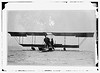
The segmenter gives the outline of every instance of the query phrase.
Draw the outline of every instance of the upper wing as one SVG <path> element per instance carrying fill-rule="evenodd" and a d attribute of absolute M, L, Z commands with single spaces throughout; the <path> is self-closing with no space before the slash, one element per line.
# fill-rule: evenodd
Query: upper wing
<path fill-rule="evenodd" d="M 93 37 L 94 33 L 92 32 L 85 32 L 83 33 L 84 32 L 80 32 L 78 33 L 79 32 L 71 33 L 65 33 L 61 32 L 63 33 L 59 32 L 61 33 L 57 32 L 53 32 L 52 34 L 56 36 L 69 36 L 82 37 Z"/>
<path fill-rule="evenodd" d="M 12 36 L 23 36 L 32 35 L 39 36 L 43 36 L 48 35 L 44 32 L 7 32 Z"/>
<path fill-rule="evenodd" d="M 7 32 L 12 36 L 27 36 L 26 33 L 27 32 Z"/>
<path fill-rule="evenodd" d="M 80 33 L 76 32 L 75 33 L 69 32 L 65 32 L 67 33 L 61 32 L 49 32 L 51 33 L 55 36 L 69 36 L 82 37 L 93 37 L 94 33 L 92 32 L 78 32 Z M 45 32 L 7 32 L 10 33 L 11 36 L 24 36 L 31 35 L 40 36 L 44 36 L 48 34 Z"/>

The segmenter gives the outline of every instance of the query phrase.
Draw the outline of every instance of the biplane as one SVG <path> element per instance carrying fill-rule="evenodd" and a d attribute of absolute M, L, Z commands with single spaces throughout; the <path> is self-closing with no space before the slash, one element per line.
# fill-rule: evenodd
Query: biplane
<path fill-rule="evenodd" d="M 86 38 L 87 37 L 93 37 L 94 36 L 94 32 L 73 32 L 75 33 L 69 32 L 8 32 L 11 36 L 17 38 L 15 37 L 19 37 L 19 43 L 18 41 L 19 45 L 20 45 L 24 47 L 31 47 L 32 50 L 35 50 L 35 47 L 39 47 L 37 48 L 41 51 L 52 51 L 56 49 L 54 48 L 63 48 L 63 50 L 66 50 L 66 48 L 79 48 L 79 40 L 77 45 L 66 45 L 66 41 L 66 36 L 72 36 L 80 38 L 82 37 Z M 63 36 L 64 38 L 64 42 L 65 44 L 59 43 L 60 44 L 53 43 L 51 46 L 47 47 L 45 43 L 43 44 L 37 44 L 33 43 L 29 44 L 24 44 L 23 39 L 24 41 L 23 37 L 32 36 L 42 36 L 46 37 L 45 36 L 49 35 L 49 33 L 54 36 Z M 22 39 L 22 43 L 20 43 L 20 39 Z M 32 41 L 33 41 L 33 37 L 32 37 Z M 21 37 L 23 38 L 20 38 Z"/>

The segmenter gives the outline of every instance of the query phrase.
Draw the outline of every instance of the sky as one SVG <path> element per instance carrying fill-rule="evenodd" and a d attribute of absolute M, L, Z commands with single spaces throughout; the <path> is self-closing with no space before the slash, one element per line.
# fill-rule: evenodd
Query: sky
<path fill-rule="evenodd" d="M 78 32 L 80 31 L 84 32 L 85 31 L 94 31 L 95 29 L 94 30 L 95 18 L 94 11 L 92 10 L 34 10 L 32 11 L 9 11 L 8 14 L 8 31 L 44 31 L 49 32 L 53 31 L 57 32 L 56 31 L 60 32 L 61 31 L 65 32 L 78 31 Z"/>
<path fill-rule="evenodd" d="M 23 10 L 24 11 L 8 11 L 8 15 L 7 20 L 8 31 L 12 32 L 16 31 L 14 32 L 29 32 L 27 31 L 35 32 L 39 31 L 40 32 L 95 32 L 96 28 L 96 22 L 95 11 L 93 10 L 31 10 L 27 11 Z M 94 38 L 87 38 L 84 42 L 82 46 L 88 46 L 86 47 L 82 48 L 87 50 L 88 47 L 88 50 L 94 49 L 95 45 L 94 44 L 95 40 L 95 36 Z M 67 44 L 77 44 L 77 38 L 73 37 L 66 37 L 69 39 L 66 39 L 67 41 L 66 45 Z M 8 43 L 9 41 L 8 46 L 10 46 L 15 45 L 16 47 L 16 44 L 14 38 L 12 38 L 8 33 Z M 63 43 L 63 39 L 65 38 L 61 37 L 54 37 L 55 41 L 55 42 L 59 43 Z M 42 37 L 37 37 L 37 41 L 39 41 L 36 43 L 43 43 L 42 39 L 44 38 Z M 29 43 L 31 43 L 31 40 L 29 36 L 28 39 L 27 37 L 25 41 L 24 39 L 24 42 Z M 85 38 L 80 38 L 80 41 L 83 41 L 81 40 Z M 10 43 L 13 41 L 15 43 Z M 40 40 L 41 38 L 41 42 Z"/>

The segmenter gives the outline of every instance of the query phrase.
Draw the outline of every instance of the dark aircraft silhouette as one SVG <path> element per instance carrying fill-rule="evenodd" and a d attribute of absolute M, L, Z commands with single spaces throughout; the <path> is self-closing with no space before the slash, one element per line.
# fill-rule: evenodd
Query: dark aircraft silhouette
<path fill-rule="evenodd" d="M 54 43 L 53 38 L 51 38 L 51 39 L 47 37 L 48 33 L 50 33 L 55 36 L 64 36 L 64 42 L 65 44 L 66 42 L 66 38 L 65 37 L 68 36 L 74 36 L 80 38 L 78 37 L 82 38 L 81 37 L 87 38 L 85 37 L 93 37 L 94 33 L 92 32 L 73 32 L 75 33 L 69 32 L 64 33 L 66 32 L 8 32 L 11 36 L 17 38 L 15 37 L 19 37 L 19 43 L 18 41 L 19 45 L 20 45 L 24 47 L 31 47 L 32 50 L 35 50 L 35 47 L 38 47 L 39 50 L 44 52 L 47 51 L 52 51 L 56 49 L 54 48 L 63 48 L 65 51 L 66 49 L 65 48 L 79 48 L 79 43 L 78 41 L 78 45 L 68 45 L 64 44 L 64 45 L 60 43 L 61 44 L 58 44 Z M 44 36 L 44 42 L 46 43 L 42 44 L 32 44 L 34 43 L 30 44 L 25 44 L 23 43 L 24 42 L 20 43 L 20 39 L 22 39 L 23 41 L 23 37 L 27 37 L 28 36 Z M 82 43 L 84 41 L 83 39 Z M 21 36 L 22 38 L 20 38 Z M 32 40 L 33 42 L 33 39 Z"/>

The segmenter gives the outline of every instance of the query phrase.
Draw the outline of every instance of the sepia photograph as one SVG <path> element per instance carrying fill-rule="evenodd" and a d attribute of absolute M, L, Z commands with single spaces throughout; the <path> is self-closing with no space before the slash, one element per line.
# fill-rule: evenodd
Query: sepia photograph
<path fill-rule="evenodd" d="M 7 65 L 12 65 L 12 66 L 16 65 L 20 65 L 41 66 L 84 66 L 89 67 L 87 66 L 94 67 L 96 66 L 96 49 L 96 37 L 97 33 L 96 26 L 96 18 L 94 10 L 8 10 L 7 13 Z"/>

